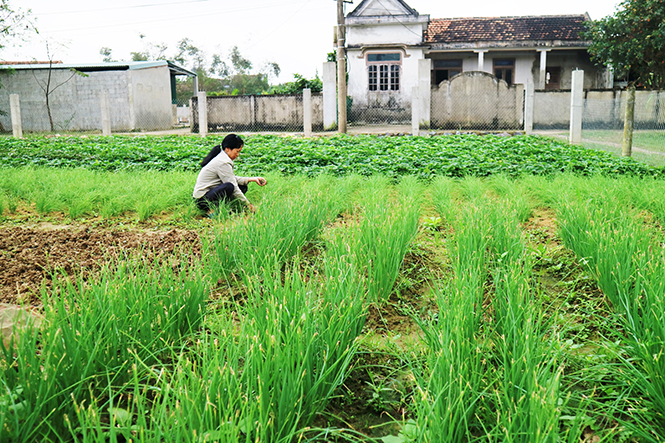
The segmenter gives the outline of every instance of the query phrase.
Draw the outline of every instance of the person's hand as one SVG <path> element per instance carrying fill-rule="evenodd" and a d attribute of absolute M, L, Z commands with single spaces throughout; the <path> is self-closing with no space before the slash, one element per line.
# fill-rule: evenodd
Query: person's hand
<path fill-rule="evenodd" d="M 249 203 L 249 207 L 248 207 L 251 212 L 254 213 L 256 212 L 256 207 L 254 205 L 250 204 Z"/>
<path fill-rule="evenodd" d="M 256 177 L 256 183 L 261 186 L 265 186 L 267 184 L 267 180 L 265 178 L 261 177 Z"/>

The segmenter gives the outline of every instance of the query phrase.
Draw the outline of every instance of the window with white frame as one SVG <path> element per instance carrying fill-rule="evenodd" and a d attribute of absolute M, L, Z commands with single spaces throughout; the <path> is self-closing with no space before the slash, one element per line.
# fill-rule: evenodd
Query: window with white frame
<path fill-rule="evenodd" d="M 372 54 L 367 54 L 368 76 L 368 83 L 369 91 L 400 91 L 401 53 L 374 53 Z"/>

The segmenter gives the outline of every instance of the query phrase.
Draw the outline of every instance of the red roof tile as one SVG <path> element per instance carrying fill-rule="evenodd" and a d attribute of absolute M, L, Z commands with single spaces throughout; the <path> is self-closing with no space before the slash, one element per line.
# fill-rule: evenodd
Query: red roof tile
<path fill-rule="evenodd" d="M 584 28 L 584 23 L 587 19 L 586 15 L 560 16 L 493 17 L 473 18 L 432 19 L 425 34 L 425 43 L 442 43 L 488 41 L 514 41 L 537 40 L 581 40 L 580 33 Z"/>

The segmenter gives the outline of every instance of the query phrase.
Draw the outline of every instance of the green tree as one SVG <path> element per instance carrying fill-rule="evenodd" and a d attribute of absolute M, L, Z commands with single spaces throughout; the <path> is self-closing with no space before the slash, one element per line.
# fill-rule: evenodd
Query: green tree
<path fill-rule="evenodd" d="M 273 94 L 295 94 L 302 93 L 303 89 L 309 88 L 314 93 L 321 92 L 323 88 L 322 81 L 317 75 L 312 79 L 307 79 L 301 75 L 296 73 L 293 81 L 284 83 L 276 86 L 273 86 L 269 92 Z"/>
<path fill-rule="evenodd" d="M 234 70 L 236 74 L 244 74 L 248 72 L 252 68 L 252 64 L 249 60 L 244 58 L 240 53 L 237 46 L 234 46 L 231 50 L 230 57 L 229 57 Z"/>
<path fill-rule="evenodd" d="M 168 49 L 167 45 L 163 43 L 157 44 L 150 42 L 144 42 L 144 51 L 130 52 L 131 60 L 134 61 L 142 61 L 165 60 L 167 59 L 166 52 Z M 142 41 L 146 38 L 146 34 L 140 34 L 139 37 Z"/>
<path fill-rule="evenodd" d="M 38 33 L 30 17 L 31 10 L 22 10 L 19 8 L 13 8 L 10 4 L 8 0 L 0 0 L 0 49 L 4 48 L 12 40 L 17 38 L 23 39 L 27 33 L 32 32 Z"/>
<path fill-rule="evenodd" d="M 665 0 L 625 0 L 619 4 L 616 13 L 599 20 L 588 22 L 584 37 L 592 41 L 588 50 L 594 61 L 612 67 L 615 71 L 617 78 L 624 78 L 630 82 L 642 86 L 654 88 L 665 88 Z"/>
<path fill-rule="evenodd" d="M 102 61 L 105 62 L 113 62 L 116 61 L 112 59 L 112 49 L 107 47 L 101 47 L 99 53 L 103 56 Z"/>
<path fill-rule="evenodd" d="M 182 65 L 186 65 L 191 67 L 191 69 L 197 71 L 206 69 L 206 56 L 204 52 L 194 45 L 192 41 L 188 38 L 183 38 L 178 43 L 177 48 L 178 52 L 172 59 L 176 62 Z"/>

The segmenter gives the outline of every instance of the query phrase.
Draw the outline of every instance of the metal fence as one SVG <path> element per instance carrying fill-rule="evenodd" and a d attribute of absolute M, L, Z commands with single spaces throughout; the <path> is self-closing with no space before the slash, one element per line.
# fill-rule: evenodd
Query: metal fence
<path fill-rule="evenodd" d="M 305 113 L 303 99 L 303 94 L 294 94 L 290 95 L 256 95 L 234 96 L 206 96 L 207 123 L 209 132 L 247 131 L 256 132 L 303 132 Z M 312 128 L 315 132 L 323 130 L 323 94 L 311 94 L 311 106 Z M 199 132 L 199 104 L 198 97 L 193 97 L 191 101 L 191 114 L 192 118 L 191 127 L 193 132 Z"/>
<path fill-rule="evenodd" d="M 608 150 L 621 156 L 624 136 L 624 125 L 627 101 L 627 92 L 623 90 L 599 91 L 586 92 L 582 117 L 582 144 L 590 148 Z M 659 165 L 665 164 L 665 91 L 649 91 L 643 90 L 635 92 L 635 101 L 633 131 L 632 136 L 632 156 L 639 160 Z"/>

